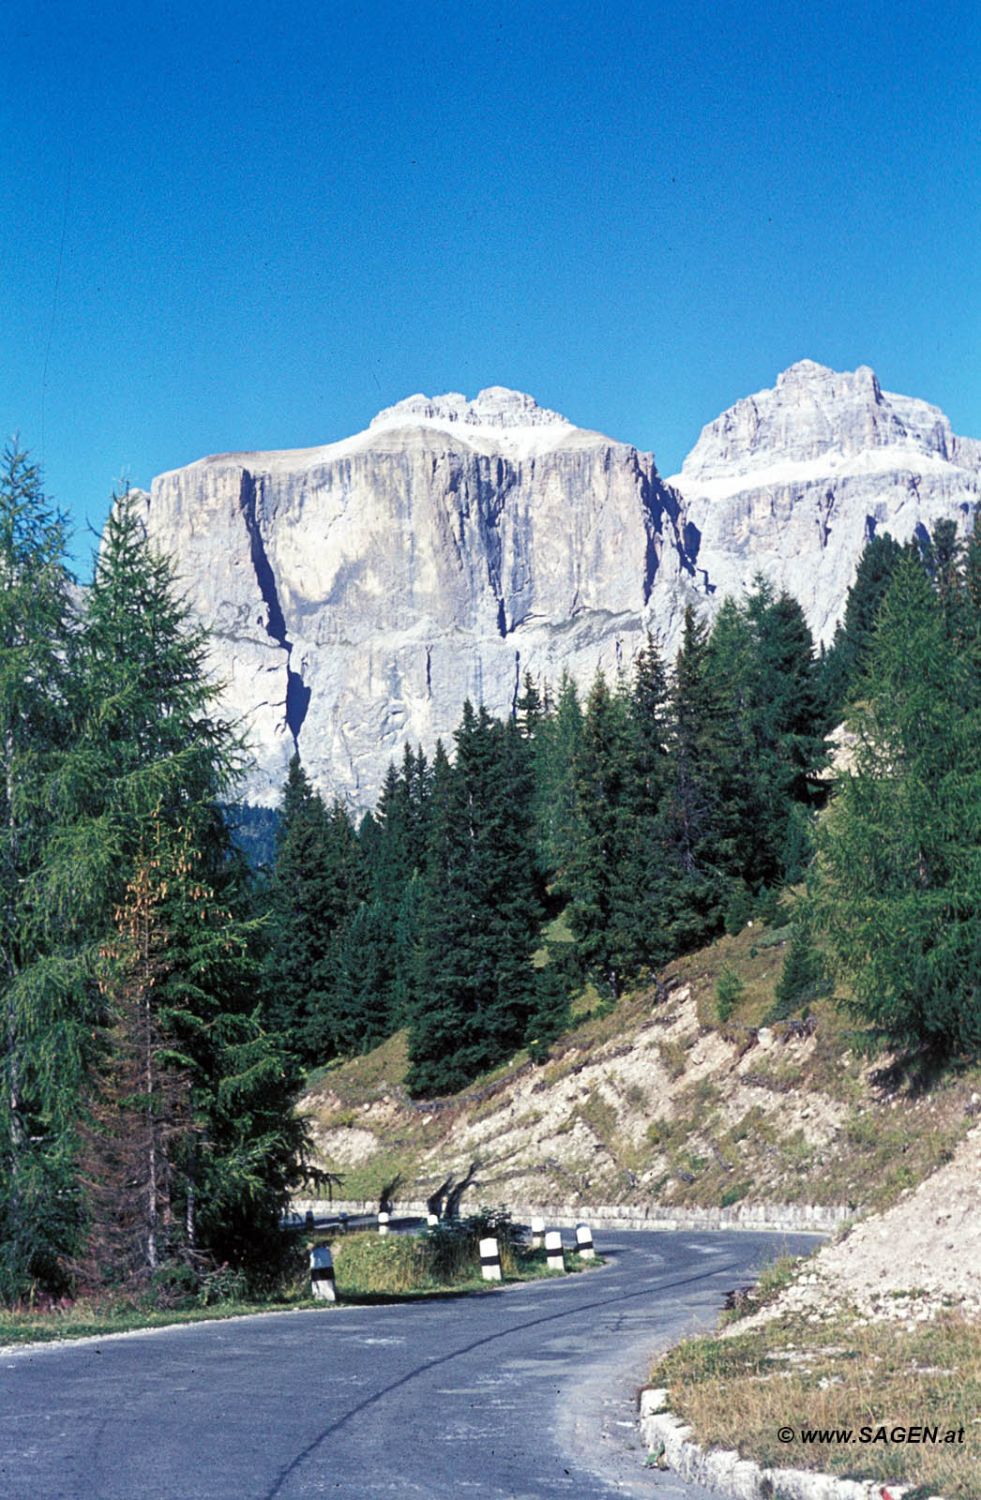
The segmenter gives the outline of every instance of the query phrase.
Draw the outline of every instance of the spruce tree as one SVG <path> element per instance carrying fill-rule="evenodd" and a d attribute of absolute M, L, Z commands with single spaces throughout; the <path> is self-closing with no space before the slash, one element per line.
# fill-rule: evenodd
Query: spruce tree
<path fill-rule="evenodd" d="M 369 1050 L 396 1029 L 395 998 L 398 973 L 396 962 L 398 907 L 392 909 L 375 900 L 363 902 L 345 924 L 337 942 L 334 953 L 336 969 L 331 1000 L 334 1012 L 333 1027 L 338 1051 L 345 1055 Z"/>
<path fill-rule="evenodd" d="M 685 614 L 682 639 L 671 684 L 668 783 L 657 817 L 656 835 L 660 858 L 657 887 L 654 895 L 671 952 L 680 952 L 701 944 L 719 930 L 733 866 L 732 851 L 727 840 L 721 790 L 729 754 L 723 736 L 726 714 L 719 680 L 712 668 L 707 629 L 689 606 Z"/>
<path fill-rule="evenodd" d="M 207 638 L 178 596 L 170 563 L 150 548 L 134 497 L 125 495 L 115 503 L 104 532 L 75 659 L 73 694 L 75 721 L 69 750 L 62 758 L 49 789 L 57 821 L 37 895 L 50 929 L 84 972 L 123 898 L 151 818 L 170 827 L 192 825 L 215 875 L 230 868 L 230 839 L 221 809 L 236 784 L 242 761 L 241 745 L 217 711 L 218 684 L 212 680 L 207 663 Z"/>
<path fill-rule="evenodd" d="M 820 996 L 828 992 L 828 981 L 821 954 L 814 943 L 805 918 L 801 916 L 795 920 L 793 932 L 775 989 L 774 1003 L 766 1018 L 768 1022 L 786 1019 L 808 1006 Z"/>
<path fill-rule="evenodd" d="M 764 836 L 764 824 L 771 812 L 765 767 L 760 763 L 760 719 L 765 700 L 759 635 L 748 607 L 726 597 L 713 624 L 707 641 L 706 672 L 712 689 L 706 701 L 719 712 L 711 748 L 715 767 L 716 842 L 718 867 L 732 883 L 726 902 L 727 918 L 743 909 L 748 891 L 755 891 L 774 877 L 772 841 Z"/>
<path fill-rule="evenodd" d="M 801 839 L 801 819 L 816 806 L 825 789 L 819 775 L 827 764 L 827 748 L 824 736 L 824 711 L 813 640 L 800 605 L 786 593 L 774 597 L 767 586 L 757 588 L 748 603 L 747 614 L 755 632 L 758 672 L 751 718 L 755 768 L 759 783 L 757 835 L 766 868 L 763 874 L 768 883 L 801 878 L 807 838 Z"/>
<path fill-rule="evenodd" d="M 410 1020 L 411 1089 L 424 1094 L 453 1091 L 512 1053 L 523 1042 L 534 1007 L 534 980 L 531 961 L 543 912 L 536 874 L 532 814 L 532 778 L 528 749 L 512 720 L 503 725 L 467 702 L 455 739 L 456 763 L 451 766 L 440 746 L 434 761 L 429 844 L 420 897 L 416 1002 Z"/>
<path fill-rule="evenodd" d="M 419 882 L 426 858 L 426 835 L 432 776 L 422 748 L 415 753 L 406 744 L 400 771 L 390 765 L 373 820 L 376 830 L 365 862 L 372 915 L 361 918 L 362 929 L 374 955 L 372 967 L 384 993 L 369 991 L 362 975 L 358 981 L 371 1022 L 359 1032 L 363 1039 L 378 1037 L 380 1027 L 390 1032 L 405 1024 L 412 1007 L 416 956 Z M 344 979 L 346 996 L 351 994 L 351 980 Z M 362 845 L 366 829 L 362 824 Z"/>
<path fill-rule="evenodd" d="M 667 677 L 658 643 L 652 632 L 648 631 L 644 646 L 635 661 L 633 683 L 630 696 L 636 746 L 636 758 L 642 796 L 649 810 L 655 812 L 663 793 L 667 767 L 668 718 L 669 691 Z"/>
<path fill-rule="evenodd" d="M 614 999 L 637 968 L 637 935 L 633 902 L 638 894 L 636 860 L 639 844 L 638 824 L 641 790 L 637 737 L 628 694 L 623 691 L 611 692 L 603 673 L 598 673 L 588 697 L 579 752 L 575 761 L 576 793 L 576 843 L 562 883 L 570 898 L 569 919 L 585 967 Z"/>
<path fill-rule="evenodd" d="M 77 1119 L 82 1112 L 81 1074 L 91 1074 L 99 1035 L 113 1050 L 112 997 L 101 983 L 106 953 L 120 936 L 114 915 L 122 910 L 150 851 L 168 873 L 160 886 L 161 939 L 167 964 L 154 1001 L 162 1020 L 161 1037 L 176 1041 L 194 1079 L 193 1104 L 200 1143 L 195 1162 L 182 1165 L 186 1194 L 199 1195 L 202 1217 L 225 1207 L 224 1222 L 233 1223 L 236 1204 L 261 1203 L 267 1188 L 281 1202 L 283 1159 L 270 1148 L 261 1110 L 247 1107 L 252 1090 L 269 1089 L 269 1120 L 290 1133 L 292 1089 L 276 1047 L 267 1040 L 254 1013 L 257 985 L 251 945 L 234 910 L 240 898 L 242 866 L 232 853 L 223 809 L 234 789 L 242 751 L 215 708 L 217 688 L 207 671 L 207 639 L 191 622 L 177 595 L 170 566 L 148 544 L 135 499 L 125 496 L 115 505 L 105 532 L 74 661 L 73 724 L 69 741 L 45 787 L 55 821 L 31 893 L 48 948 L 45 970 L 52 993 L 85 1025 L 86 1049 L 62 1050 L 61 1097 Z M 201 1243 L 225 1247 L 224 1230 L 215 1222 Z"/>
<path fill-rule="evenodd" d="M 352 918 L 365 892 L 362 850 L 347 811 L 336 801 L 329 810 L 309 782 L 297 756 L 293 756 L 283 793 L 279 842 L 268 894 L 268 934 L 265 973 L 266 1011 L 270 1026 L 285 1033 L 296 1056 L 310 1065 L 326 1062 L 340 1049 L 342 1025 L 336 1008 L 339 953 L 346 923 Z"/>
<path fill-rule="evenodd" d="M 859 561 L 855 578 L 847 593 L 843 618 L 836 629 L 833 641 L 821 664 L 821 689 L 829 728 L 838 722 L 855 684 L 863 671 L 878 611 L 904 550 L 888 533 L 868 539 Z"/>
<path fill-rule="evenodd" d="M 582 739 L 583 715 L 576 684 L 568 672 L 563 672 L 554 709 L 543 717 L 537 728 L 535 769 L 536 779 L 535 806 L 540 865 L 545 871 L 561 875 L 568 867 L 573 856 L 578 836 L 577 822 L 576 763 Z"/>

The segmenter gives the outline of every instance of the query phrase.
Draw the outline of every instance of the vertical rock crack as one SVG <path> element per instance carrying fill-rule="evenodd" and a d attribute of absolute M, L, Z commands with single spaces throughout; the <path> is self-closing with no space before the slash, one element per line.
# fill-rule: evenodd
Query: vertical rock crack
<path fill-rule="evenodd" d="M 268 636 L 284 651 L 286 660 L 286 686 L 284 698 L 284 722 L 292 737 L 295 750 L 299 751 L 299 734 L 309 708 L 311 689 L 303 681 L 302 674 L 292 668 L 293 643 L 289 640 L 284 613 L 278 595 L 275 576 L 267 555 L 258 520 L 255 477 L 247 470 L 243 470 L 240 489 L 240 506 L 249 540 L 251 560 L 266 613 L 265 629 Z"/>

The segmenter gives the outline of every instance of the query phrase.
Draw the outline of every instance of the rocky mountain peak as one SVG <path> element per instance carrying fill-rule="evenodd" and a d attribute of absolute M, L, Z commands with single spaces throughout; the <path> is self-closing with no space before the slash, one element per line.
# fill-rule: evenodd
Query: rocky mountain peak
<path fill-rule="evenodd" d="M 652 628 L 671 655 L 689 602 L 711 612 L 727 593 L 739 597 L 758 572 L 799 599 L 816 636 L 830 639 L 866 538 L 881 529 L 903 540 L 951 516 L 968 530 L 981 494 L 981 444 L 954 436 L 944 413 L 922 401 L 882 392 L 870 367 L 842 373 L 806 359 L 784 371 L 771 388 L 738 402 L 706 427 L 680 475 L 666 485 L 647 452 L 574 425 L 522 392 L 491 386 L 475 396 L 416 394 L 385 410 L 361 433 L 308 450 L 223 454 L 159 476 L 142 502 L 153 542 L 173 556 L 188 603 L 212 633 L 213 664 L 230 718 L 248 727 L 256 763 L 247 788 L 250 799 L 275 802 L 295 746 L 316 785 L 361 807 L 373 805 L 390 758 L 399 759 L 405 740 L 431 750 L 438 736 L 449 742 L 465 697 L 503 715 L 512 710 L 525 672 L 556 685 L 566 670 L 585 688 L 601 664 L 610 674 L 627 665 Z"/>
<path fill-rule="evenodd" d="M 810 360 L 801 360 L 780 374 L 774 386 L 738 401 L 705 427 L 684 463 L 679 480 L 681 487 L 707 484 L 706 493 L 717 494 L 719 482 L 728 494 L 745 487 L 746 478 L 766 472 L 768 479 L 816 478 L 819 473 L 838 473 L 857 466 L 864 472 L 951 461 L 958 452 L 962 460 L 972 450 L 954 436 L 948 419 L 940 409 L 921 400 L 883 391 L 873 370 L 864 364 L 853 371 L 839 372 Z"/>
<path fill-rule="evenodd" d="M 862 391 L 867 389 L 876 401 L 881 400 L 881 390 L 875 373 L 869 366 L 861 365 L 853 372 L 837 372 L 829 367 L 809 359 L 803 359 L 794 363 L 777 376 L 774 388 L 788 393 L 798 390 L 823 390 L 828 399 L 835 400 L 836 390 Z"/>
<path fill-rule="evenodd" d="M 480 391 L 472 401 L 457 391 L 434 397 L 415 394 L 378 413 L 369 427 L 412 424 L 455 425 L 500 429 L 522 427 L 559 426 L 572 427 L 566 418 L 557 412 L 539 406 L 531 395 L 501 386 L 493 386 Z"/>

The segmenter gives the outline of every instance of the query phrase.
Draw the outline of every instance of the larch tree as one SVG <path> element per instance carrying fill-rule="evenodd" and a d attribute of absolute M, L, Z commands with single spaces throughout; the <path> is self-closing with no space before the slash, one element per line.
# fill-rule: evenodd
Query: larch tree
<path fill-rule="evenodd" d="M 949 638 L 946 611 L 920 564 L 907 557 L 899 562 L 877 618 L 849 721 L 856 735 L 854 769 L 837 777 L 833 806 L 819 833 L 819 853 L 812 913 L 840 977 L 850 986 L 850 1009 L 875 1039 L 940 1056 L 977 1053 L 981 1045 L 981 922 L 981 696 L 976 658 Z"/>
<path fill-rule="evenodd" d="M 45 498 L 39 468 L 15 445 L 7 447 L 0 463 L 0 1013 L 2 1017 L 0 1112 L 0 1298 L 15 1298 L 37 1283 L 57 1285 L 61 1253 L 75 1231 L 77 1202 L 71 1166 L 75 1119 L 72 1090 L 82 1070 L 86 1035 L 84 1012 L 67 1002 L 64 989 L 37 913 L 32 886 L 45 858 L 52 827 L 52 808 L 45 787 L 63 752 L 69 729 L 68 692 L 74 640 L 64 518 Z"/>

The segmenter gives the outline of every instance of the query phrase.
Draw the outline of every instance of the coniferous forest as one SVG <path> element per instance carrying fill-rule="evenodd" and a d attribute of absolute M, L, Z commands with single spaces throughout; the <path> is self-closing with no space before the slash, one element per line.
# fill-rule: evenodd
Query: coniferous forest
<path fill-rule="evenodd" d="M 207 641 L 182 608 L 167 561 L 151 553 L 130 500 L 116 502 L 84 602 L 67 567 L 65 526 L 27 455 L 8 450 L 0 477 L 0 992 L 5 1036 L 0 1121 L 0 1298 L 137 1285 L 192 1284 L 226 1266 L 260 1286 L 273 1283 L 285 1245 L 278 1218 L 304 1175 L 305 1131 L 294 1109 L 305 1070 L 369 1048 L 401 1028 L 408 1033 L 413 1094 L 451 1093 L 525 1048 L 538 1061 L 569 1022 L 570 999 L 589 983 L 611 1004 L 674 958 L 744 924 L 795 887 L 795 930 L 777 1000 L 789 1016 L 823 983 L 839 984 L 859 1028 L 872 1039 L 949 1059 L 981 1046 L 979 695 L 980 548 L 941 523 L 929 543 L 869 542 L 832 646 L 818 653 L 799 604 L 758 579 L 741 600 L 725 599 L 711 625 L 689 610 L 672 661 L 649 636 L 630 668 L 579 687 L 527 678 L 506 720 L 466 702 L 451 745 L 403 749 L 373 811 L 359 819 L 312 787 L 297 756 L 290 765 L 269 860 L 270 814 L 236 806 L 247 747 L 222 717 L 205 665 Z M 845 721 L 854 765 L 832 791 L 830 735 Z"/>
<path fill-rule="evenodd" d="M 391 764 L 377 808 L 357 826 L 338 802 L 327 808 L 294 759 L 283 795 L 276 855 L 269 880 L 271 1023 L 283 1030 L 305 1066 L 369 1048 L 400 1027 L 408 1029 L 412 1090 L 421 1096 L 454 1091 L 524 1047 L 539 1057 L 567 1023 L 570 996 L 589 981 L 611 1002 L 672 959 L 772 908 L 782 889 L 800 887 L 796 931 L 778 1001 L 787 1016 L 835 977 L 853 994 L 850 1004 L 871 1038 L 946 1053 L 975 1049 L 981 1041 L 979 898 L 978 664 L 979 544 L 959 545 L 953 525 L 941 522 L 932 541 L 900 546 L 886 535 L 868 542 L 832 645 L 818 653 L 798 602 L 758 580 L 742 601 L 724 600 L 711 627 L 688 610 L 676 659 L 667 663 L 650 637 L 628 672 L 597 676 L 584 697 L 568 677 L 553 685 L 526 679 L 506 722 L 467 702 L 451 748 L 438 744 L 431 760 L 407 745 L 400 765 Z M 856 762 L 829 811 L 831 731 L 847 718 Z M 563 912 L 574 941 L 549 941 L 549 919 Z"/>

